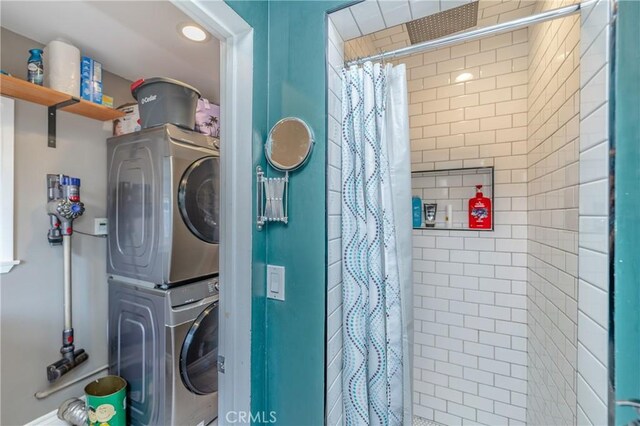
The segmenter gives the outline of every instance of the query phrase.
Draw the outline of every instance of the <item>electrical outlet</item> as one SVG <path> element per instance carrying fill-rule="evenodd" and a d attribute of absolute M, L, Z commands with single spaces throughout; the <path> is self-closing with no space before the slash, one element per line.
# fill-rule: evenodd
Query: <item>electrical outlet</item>
<path fill-rule="evenodd" d="M 94 235 L 107 235 L 108 233 L 108 222 L 107 218 L 95 218 L 94 221 Z"/>

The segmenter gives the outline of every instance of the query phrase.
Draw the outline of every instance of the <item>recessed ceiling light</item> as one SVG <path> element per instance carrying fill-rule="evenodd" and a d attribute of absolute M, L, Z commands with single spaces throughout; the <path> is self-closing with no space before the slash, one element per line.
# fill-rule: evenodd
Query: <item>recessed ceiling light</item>
<path fill-rule="evenodd" d="M 192 24 L 186 24 L 181 27 L 181 33 L 187 38 L 193 41 L 201 42 L 207 40 L 207 33 L 201 28 Z"/>

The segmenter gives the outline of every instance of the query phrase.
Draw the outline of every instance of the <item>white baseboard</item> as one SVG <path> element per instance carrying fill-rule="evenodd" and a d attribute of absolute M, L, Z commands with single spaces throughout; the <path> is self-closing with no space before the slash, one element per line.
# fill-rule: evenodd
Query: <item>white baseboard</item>
<path fill-rule="evenodd" d="M 26 424 L 25 426 L 70 426 L 65 421 L 61 420 L 57 417 L 57 409 L 52 411 Z M 218 419 L 216 418 L 213 422 L 207 426 L 218 426 Z M 84 399 L 84 397 L 81 398 Z"/>
<path fill-rule="evenodd" d="M 26 424 L 25 426 L 69 426 L 65 421 L 61 420 L 57 417 L 57 409 L 52 411 Z"/>
<path fill-rule="evenodd" d="M 57 416 L 57 408 L 52 411 L 24 425 L 27 426 L 69 426 L 69 424 L 63 420 L 59 419 Z M 78 398 L 84 401 L 86 397 L 83 395 Z"/>

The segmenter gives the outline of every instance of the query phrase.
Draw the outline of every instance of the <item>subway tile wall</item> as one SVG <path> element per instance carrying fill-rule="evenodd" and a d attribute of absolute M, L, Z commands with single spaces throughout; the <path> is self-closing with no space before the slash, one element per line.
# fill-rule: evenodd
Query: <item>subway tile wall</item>
<path fill-rule="evenodd" d="M 527 424 L 556 425 L 576 423 L 576 385 L 578 301 L 578 213 L 580 98 L 580 56 L 579 51 L 580 29 L 580 17 L 576 15 L 529 27 L 528 142 L 528 289 L 528 401 Z M 536 12 L 557 8 L 570 2 L 552 0 L 536 3 Z"/>
<path fill-rule="evenodd" d="M 491 165 L 496 166 L 496 232 L 483 234 L 471 231 L 414 231 L 414 260 L 416 337 L 414 371 L 414 414 L 446 424 L 474 423 L 498 425 L 518 423 L 600 425 L 607 423 L 608 281 L 607 277 L 608 235 L 608 104 L 610 0 L 600 0 L 583 6 L 580 16 L 537 26 L 544 29 L 510 33 L 510 42 L 502 36 L 402 59 L 408 69 L 412 139 L 412 170 Z M 345 53 L 347 58 L 371 54 L 406 42 L 406 30 L 391 28 L 344 44 L 338 32 L 329 27 L 329 119 L 328 211 L 330 251 L 339 245 L 340 91 L 339 70 Z M 327 423 L 341 425 L 340 380 L 341 359 L 340 300 L 340 261 L 330 254 L 328 312 Z M 519 12 L 511 1 L 481 0 L 479 19 L 493 24 L 490 12 L 499 13 L 498 23 Z M 519 1 L 520 8 L 551 9 L 574 1 Z M 466 69 L 475 77 L 462 83 L 454 80 Z M 538 61 L 546 61 L 547 67 L 537 67 Z"/>
<path fill-rule="evenodd" d="M 401 61 L 407 65 L 413 171 L 489 166 L 495 166 L 494 209 L 495 232 L 414 230 L 414 312 L 415 322 L 414 391 L 414 415 L 448 425 L 468 423 L 495 425 L 520 424 L 526 420 L 527 364 L 527 316 L 526 312 L 527 278 L 527 69 L 528 35 L 525 29 L 408 57 Z M 469 198 L 474 194 L 474 185 L 467 181 Z"/>
<path fill-rule="evenodd" d="M 478 23 L 478 27 L 483 27 L 493 25 L 504 22 L 507 22 L 527 16 L 532 14 L 537 0 L 479 0 Z"/>
<path fill-rule="evenodd" d="M 608 324 L 609 282 L 608 278 L 609 238 L 608 192 L 609 158 L 608 118 L 609 114 L 608 92 L 610 69 L 609 61 L 610 43 L 611 0 L 600 0 L 581 9 L 580 73 L 581 101 L 580 115 L 579 222 L 580 234 L 578 243 L 579 257 L 577 362 L 578 366 L 577 383 L 577 425 L 603 425 L 608 423 Z"/>
<path fill-rule="evenodd" d="M 341 425 L 343 421 L 342 388 L 342 303 L 341 220 L 341 82 L 340 72 L 343 66 L 344 56 L 344 43 L 330 18 L 328 24 L 327 65 L 328 91 L 328 110 L 327 123 L 328 133 L 327 196 L 327 245 L 328 249 L 327 276 L 327 328 L 326 333 L 327 339 L 326 362 L 326 425 Z"/>
<path fill-rule="evenodd" d="M 376 34 L 385 33 L 383 32 L 389 31 L 394 33 L 403 27 L 397 26 L 389 30 L 380 31 L 376 33 L 354 39 L 347 43 L 343 43 L 344 49 L 344 57 L 349 59 L 365 57 L 376 51 L 375 42 L 375 38 Z M 409 45 L 405 42 L 402 42 L 404 46 Z M 408 43 L 408 36 L 407 41 Z"/>

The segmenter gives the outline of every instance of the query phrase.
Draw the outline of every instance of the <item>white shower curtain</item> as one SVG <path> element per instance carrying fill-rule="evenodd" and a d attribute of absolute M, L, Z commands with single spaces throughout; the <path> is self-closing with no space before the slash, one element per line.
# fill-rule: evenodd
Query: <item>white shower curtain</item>
<path fill-rule="evenodd" d="M 343 280 L 343 395 L 345 425 L 411 425 L 411 371 L 413 324 L 412 319 L 412 274 L 410 154 L 407 103 L 406 70 L 404 65 L 386 67 L 368 62 L 361 67 L 354 66 L 342 72 L 342 232 Z"/>

